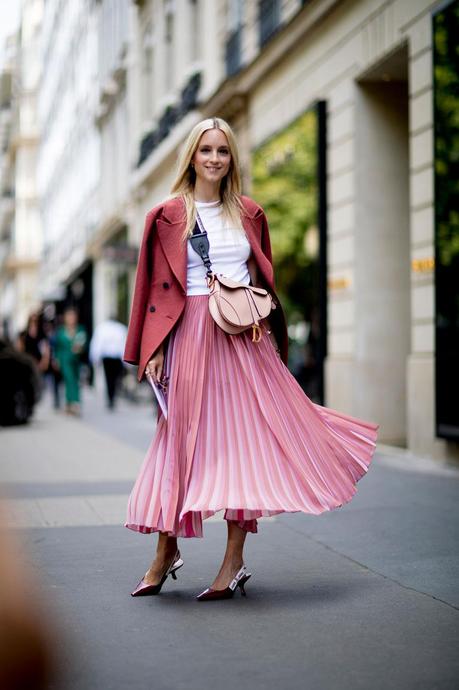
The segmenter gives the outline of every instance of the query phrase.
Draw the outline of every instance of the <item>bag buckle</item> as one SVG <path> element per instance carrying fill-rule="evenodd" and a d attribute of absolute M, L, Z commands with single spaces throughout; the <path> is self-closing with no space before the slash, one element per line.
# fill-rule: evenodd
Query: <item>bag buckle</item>
<path fill-rule="evenodd" d="M 258 324 L 252 324 L 252 342 L 256 342 L 256 343 L 260 342 L 260 341 L 262 337 L 262 330 Z"/>

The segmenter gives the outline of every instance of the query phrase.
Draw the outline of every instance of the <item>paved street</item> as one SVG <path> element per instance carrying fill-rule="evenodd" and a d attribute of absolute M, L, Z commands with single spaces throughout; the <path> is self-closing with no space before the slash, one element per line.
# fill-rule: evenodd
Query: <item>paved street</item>
<path fill-rule="evenodd" d="M 168 579 L 159 597 L 132 599 L 128 594 L 146 569 L 155 539 L 123 528 L 127 496 L 154 429 L 154 417 L 148 404 L 134 405 L 124 400 L 113 414 L 105 411 L 99 394 L 86 390 L 83 420 L 73 419 L 53 411 L 45 399 L 29 428 L 1 429 L 1 480 L 10 498 L 11 520 L 33 573 L 42 584 L 42 599 L 57 619 L 61 632 L 56 641 L 62 668 L 58 690 L 179 689 L 259 690 L 267 688 L 321 690 L 453 689 L 459 686 L 458 634 L 459 630 L 459 555 L 456 543 L 459 532 L 459 471 L 381 447 L 367 476 L 362 479 L 352 502 L 339 510 L 319 516 L 291 514 L 260 521 L 259 534 L 248 536 L 246 560 L 254 575 L 247 586 L 248 597 L 203 604 L 193 599 L 211 581 L 223 551 L 226 524 L 218 517 L 205 522 L 205 539 L 180 541 L 185 564 L 175 581 Z"/>

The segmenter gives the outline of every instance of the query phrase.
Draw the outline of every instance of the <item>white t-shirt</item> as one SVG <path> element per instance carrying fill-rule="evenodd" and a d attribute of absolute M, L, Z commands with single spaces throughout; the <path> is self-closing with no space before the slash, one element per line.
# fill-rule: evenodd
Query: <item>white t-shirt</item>
<path fill-rule="evenodd" d="M 196 207 L 208 236 L 210 246 L 209 255 L 212 265 L 212 271 L 246 284 L 250 283 L 250 276 L 247 265 L 247 261 L 250 255 L 251 249 L 243 228 L 224 227 L 221 214 L 222 208 L 219 201 L 207 202 L 195 201 Z M 187 295 L 197 295 L 208 294 L 209 290 L 206 281 L 206 270 L 201 258 L 188 241 L 187 246 Z"/>

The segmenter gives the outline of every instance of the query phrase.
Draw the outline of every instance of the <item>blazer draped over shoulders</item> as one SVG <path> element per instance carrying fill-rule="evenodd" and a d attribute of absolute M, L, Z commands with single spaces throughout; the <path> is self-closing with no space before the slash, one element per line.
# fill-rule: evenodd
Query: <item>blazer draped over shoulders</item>
<path fill-rule="evenodd" d="M 137 380 L 142 381 L 147 363 L 160 344 L 172 330 L 179 319 L 185 306 L 187 281 L 186 277 L 187 263 L 186 243 L 182 239 L 185 227 L 185 207 L 182 197 L 175 197 L 158 204 L 146 214 L 144 230 L 139 252 L 129 325 L 123 358 L 127 363 L 138 364 Z M 241 215 L 241 220 L 247 236 L 258 271 L 259 283 L 270 291 L 278 306 L 270 314 L 270 322 L 280 350 L 282 360 L 287 364 L 288 340 L 285 316 L 276 293 L 271 248 L 267 218 L 261 206 L 247 196 L 240 195 L 245 210 Z"/>

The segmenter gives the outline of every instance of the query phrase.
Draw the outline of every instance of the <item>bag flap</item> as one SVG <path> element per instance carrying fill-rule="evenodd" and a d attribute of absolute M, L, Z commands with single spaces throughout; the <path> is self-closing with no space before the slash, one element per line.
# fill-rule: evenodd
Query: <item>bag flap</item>
<path fill-rule="evenodd" d="M 244 287 L 244 288 L 248 288 L 255 293 L 262 295 L 267 295 L 268 293 L 266 289 L 254 287 L 250 285 L 244 285 L 225 276 L 221 274 L 215 274 L 216 279 L 223 285 L 228 288 L 233 289 Z"/>

